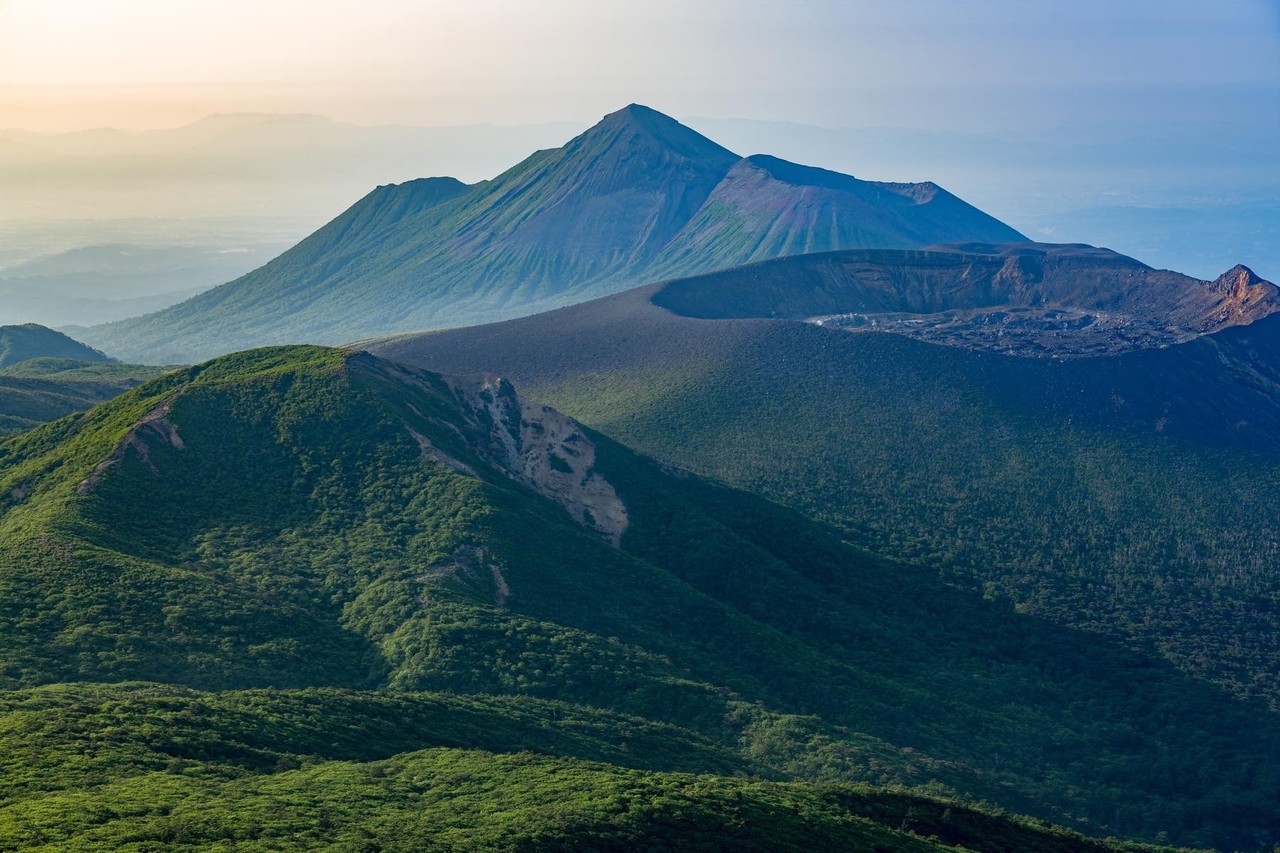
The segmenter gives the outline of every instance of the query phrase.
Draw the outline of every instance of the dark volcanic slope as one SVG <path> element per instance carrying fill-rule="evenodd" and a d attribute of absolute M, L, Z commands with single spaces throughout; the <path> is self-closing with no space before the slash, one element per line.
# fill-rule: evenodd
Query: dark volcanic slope
<path fill-rule="evenodd" d="M 1014 230 L 931 184 L 874 183 L 762 156 L 743 159 L 660 113 L 634 104 L 609 116 L 559 149 L 540 151 L 496 178 L 469 186 L 445 177 L 379 188 L 286 254 L 242 278 L 153 315 L 95 328 L 88 333 L 93 343 L 130 360 L 182 362 L 264 343 L 299 341 L 336 343 L 396 331 L 484 322 L 524 314 L 670 276 L 708 271 L 785 254 L 858 247 L 915 247 L 956 240 L 1007 241 L 1023 238 Z"/>
<path fill-rule="evenodd" d="M 925 251 L 880 251 L 838 252 L 764 262 L 749 269 L 724 271 L 670 283 L 654 296 L 654 303 L 681 315 L 706 319 L 765 317 L 804 320 L 850 331 L 890 331 L 925 340 L 1023 355 L 1045 355 L 1061 358 L 1163 346 L 1255 321 L 1280 309 L 1280 290 L 1239 265 L 1210 283 L 1167 270 L 1157 270 L 1109 250 L 1080 245 L 1022 243 L 1001 245 L 972 244 L 935 246 Z"/>
<path fill-rule="evenodd" d="M 876 551 L 917 562 L 1057 621 L 1151 643 L 1186 670 L 1280 702 L 1280 582 L 1273 571 L 1280 506 L 1275 487 L 1280 470 L 1280 317 L 1270 317 L 1166 347 L 1067 360 L 1013 357 L 989 351 L 937 345 L 896 334 L 855 334 L 789 319 L 692 319 L 655 306 L 652 300 L 677 299 L 678 285 L 655 285 L 523 320 L 389 340 L 370 347 L 384 356 L 439 370 L 500 370 L 536 397 L 654 455 L 763 494 L 836 523 Z M 729 276 L 707 278 L 724 293 L 757 294 L 751 279 L 764 265 Z M 721 306 L 724 312 L 765 313 L 754 297 Z"/>

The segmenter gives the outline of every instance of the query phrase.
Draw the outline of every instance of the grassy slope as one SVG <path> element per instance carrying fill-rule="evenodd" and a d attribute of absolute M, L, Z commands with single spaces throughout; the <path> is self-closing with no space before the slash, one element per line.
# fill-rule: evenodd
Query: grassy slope
<path fill-rule="evenodd" d="M 746 495 L 662 473 L 652 464 L 599 437 L 598 470 L 618 487 L 633 517 L 622 553 L 572 524 L 563 511 L 492 472 L 477 480 L 422 463 L 405 422 L 484 473 L 487 469 L 459 438 L 471 429 L 446 388 L 427 376 L 409 388 L 391 372 L 333 351 L 297 348 L 241 354 L 159 379 L 80 420 L 62 420 L 0 446 L 0 534 L 10 546 L 0 558 L 0 632 L 7 638 L 0 673 L 12 687 L 54 681 L 149 679 L 212 689 L 333 687 L 497 693 L 603 707 L 679 728 L 708 745 L 708 769 L 723 769 L 726 753 L 770 775 L 929 785 L 1104 831 L 1248 845 L 1271 834 L 1275 720 L 1116 646 L 1010 614 L 977 598 L 940 587 L 928 573 L 883 564 L 842 546 L 831 533 Z M 145 416 L 162 406 L 183 445 L 176 448 L 162 432 L 142 433 L 147 451 L 129 450 L 82 494 L 77 488 Z M 505 606 L 495 607 L 493 572 L 511 588 Z"/>
<path fill-rule="evenodd" d="M 1049 827 L 955 803 L 850 785 L 780 783 L 678 772 L 706 758 L 708 750 L 673 731 L 568 706 L 488 697 L 396 696 L 319 691 L 208 694 L 147 685 L 48 687 L 0 696 L 0 739 L 9 772 L 0 791 L 0 844 L 7 849 L 277 849 L 602 849 L 874 849 L 888 851 L 970 850 L 1089 851 L 1138 850 L 1136 846 L 1092 841 Z M 624 769 L 639 757 L 648 770 Z M 617 747 L 618 731 L 626 730 L 625 747 Z"/>

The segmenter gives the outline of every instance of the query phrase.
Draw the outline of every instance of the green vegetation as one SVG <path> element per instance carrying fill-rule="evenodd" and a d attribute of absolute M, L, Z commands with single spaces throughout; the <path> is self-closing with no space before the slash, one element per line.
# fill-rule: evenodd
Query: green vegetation
<path fill-rule="evenodd" d="M 1098 834 L 1254 849 L 1280 837 L 1273 806 L 1280 793 L 1275 717 L 1102 638 L 1054 627 L 937 583 L 935 574 L 882 562 L 843 544 L 834 532 L 752 496 L 671 472 L 594 433 L 595 471 L 618 491 L 630 520 L 619 550 L 493 463 L 503 427 L 442 378 L 338 351 L 296 346 L 243 353 L 160 377 L 83 416 L 51 423 L 0 444 L 0 685 L 0 736 L 11 731 L 0 825 L 70 847 L 260 839 L 284 836 L 346 844 L 363 831 L 391 850 L 421 841 L 422 826 L 475 833 L 475 845 L 654 844 L 675 825 L 745 833 L 742 845 L 795 843 L 795 821 L 816 822 L 836 849 L 873 830 L 890 851 L 932 842 L 892 834 L 919 821 L 944 840 L 952 830 L 935 799 L 983 801 Z M 1027 824 L 974 811 L 985 835 L 1024 831 Z M 448 818 L 433 804 L 441 785 L 467 794 Z M 481 753 L 415 752 L 446 747 L 541 754 L 499 761 Z M 909 787 L 903 799 L 840 785 L 853 782 Z M 680 771 L 745 777 L 705 779 L 652 775 Z M 548 801 L 567 805 L 535 820 L 528 810 Z M 424 459 L 428 445 L 455 461 L 453 468 Z M 93 686 L 134 680 L 184 686 Z M 757 778 L 835 785 L 763 785 Z"/>
<path fill-rule="evenodd" d="M 1177 346 L 1107 357 L 1067 360 L 1021 358 L 935 345 L 887 334 L 852 334 L 791 321 L 693 319 L 664 312 L 650 303 L 660 286 L 505 324 L 390 340 L 371 347 L 385 357 L 459 373 L 483 369 L 503 373 L 527 393 L 648 454 L 785 504 L 832 525 L 872 553 L 911 564 L 958 588 L 982 593 L 999 606 L 1105 636 L 1124 638 L 1136 649 L 1157 654 L 1193 676 L 1280 709 L 1280 578 L 1275 571 L 1280 508 L 1275 489 L 1280 448 L 1280 323 L 1273 317 Z M 789 265 L 773 263 L 738 272 L 748 296 L 762 287 L 752 276 Z M 731 291 L 735 274 L 721 272 L 722 294 Z"/>
<path fill-rule="evenodd" d="M 673 748 L 692 745 L 675 732 L 562 705 L 496 698 L 274 691 L 210 694 L 147 685 L 48 687 L 8 695 L 0 712 L 0 739 L 7 771 L 0 794 L 0 847 L 10 849 L 116 850 L 120 849 L 563 850 L 936 850 L 1109 851 L 1151 849 L 1089 840 L 1062 830 L 955 803 L 849 785 L 780 783 L 746 778 L 624 768 L 633 757 L 613 745 L 620 722 L 636 755 L 650 748 L 690 765 L 707 752 L 682 755 Z M 465 750 L 433 745 L 456 740 L 472 743 Z M 607 755 L 608 764 L 571 756 Z"/>
<path fill-rule="evenodd" d="M 0 326 L 0 368 L 6 368 L 29 359 L 46 357 L 66 359 L 88 363 L 111 361 L 106 355 L 61 333 L 37 324 L 31 323 L 20 325 Z"/>
<path fill-rule="evenodd" d="M 1133 637 L 1195 675 L 1280 706 L 1280 620 L 1280 583 L 1271 568 L 1280 511 L 1273 492 L 1277 466 L 1272 455 L 1109 431 L 1082 418 L 1075 424 L 1042 419 L 1009 389 L 1022 379 L 1013 360 L 968 354 L 885 336 L 849 336 L 848 346 L 831 347 L 820 330 L 803 329 L 767 345 L 767 351 L 789 354 L 782 371 L 760 372 L 753 350 L 686 385 L 628 370 L 533 384 L 532 394 L 649 453 L 785 503 L 841 528 L 866 549 L 921 566 L 1024 612 L 1102 634 Z M 649 399 L 647 407 L 619 402 Z"/>

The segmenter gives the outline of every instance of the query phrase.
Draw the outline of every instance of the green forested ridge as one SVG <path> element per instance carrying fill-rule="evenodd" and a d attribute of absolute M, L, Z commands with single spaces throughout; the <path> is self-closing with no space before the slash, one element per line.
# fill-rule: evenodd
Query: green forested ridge
<path fill-rule="evenodd" d="M 761 788 L 747 781 L 692 782 L 556 763 L 573 757 L 637 769 L 892 785 L 993 804 L 1104 834 L 1253 849 L 1277 838 L 1277 720 L 1265 707 L 1241 701 L 1106 639 L 1058 628 L 939 584 L 933 572 L 885 563 L 843 544 L 834 532 L 754 497 L 670 471 L 594 433 L 595 471 L 618 491 L 630 520 L 620 548 L 574 522 L 564 509 L 504 475 L 483 449 L 500 427 L 454 385 L 365 356 L 302 346 L 243 353 L 163 376 L 83 416 L 45 425 L 0 446 L 0 667 L 8 730 L 34 739 L 9 751 L 12 778 L 50 793 L 15 792 L 8 813 L 23 826 L 39 811 L 42 829 L 73 847 L 136 832 L 212 833 L 261 824 L 262 796 L 285 802 L 278 826 L 331 810 L 337 835 L 375 819 L 344 798 L 373 779 L 429 778 L 448 753 L 411 755 L 390 770 L 356 766 L 436 746 L 548 753 L 528 779 L 510 765 L 472 780 L 495 797 L 538 797 L 553 789 L 538 773 L 584 774 L 602 785 L 708 786 L 679 821 L 706 821 L 735 790 L 781 822 L 735 824 L 768 834 L 817 804 L 834 828 L 871 801 L 851 788 Z M 634 842 L 668 819 L 661 810 L 618 819 L 631 795 L 607 796 L 599 808 L 614 828 L 571 815 L 485 824 L 547 833 L 537 844 L 605 831 Z M 57 813 L 75 808 L 109 826 L 91 838 L 57 836 Z M 34 774 L 22 750 L 66 739 L 55 769 Z M 207 817 L 131 824 L 137 804 L 172 803 L 172 813 Z M 113 687 L 36 685 L 140 680 L 185 687 Z M 423 459 L 428 445 L 475 475 Z M 386 819 L 385 831 L 418 832 L 408 817 Z M 367 783 L 394 800 L 404 791 L 381 781 Z M 232 776 L 189 783 L 186 772 Z M 87 777 L 107 784 L 79 794 Z M 948 838 L 941 816 L 929 833 Z M 886 849 L 913 849 L 898 835 Z"/>

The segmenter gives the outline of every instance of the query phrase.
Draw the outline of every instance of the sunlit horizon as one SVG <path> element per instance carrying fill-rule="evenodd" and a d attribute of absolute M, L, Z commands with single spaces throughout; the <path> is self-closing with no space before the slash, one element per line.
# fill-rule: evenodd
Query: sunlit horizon
<path fill-rule="evenodd" d="M 1280 9 L 1264 0 L 1048 4 L 918 2 L 907 8 L 887 0 L 847 3 L 824 0 L 784 8 L 761 2 L 685 4 L 664 0 L 641 7 L 563 0 L 531 5 L 508 0 L 376 0 L 355 15 L 349 4 L 292 0 L 171 3 L 160 0 L 3 0 L 0 4 L 0 126 L 50 133 L 107 127 L 133 131 L 177 127 L 219 112 L 311 113 L 362 125 L 403 124 L 420 126 L 589 120 L 633 101 L 672 114 L 771 119 L 830 126 L 894 126 L 953 129 L 1016 126 L 1020 117 L 1062 123 L 1146 118 L 1148 92 L 1182 91 L 1183 98 L 1159 97 L 1154 115 L 1168 121 L 1277 121 L 1280 98 Z"/>

